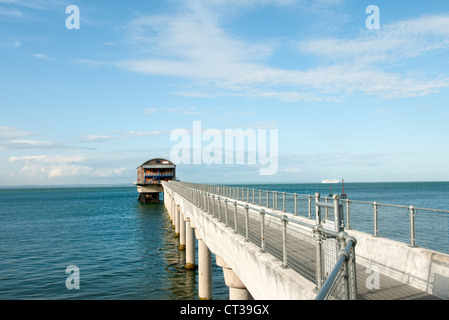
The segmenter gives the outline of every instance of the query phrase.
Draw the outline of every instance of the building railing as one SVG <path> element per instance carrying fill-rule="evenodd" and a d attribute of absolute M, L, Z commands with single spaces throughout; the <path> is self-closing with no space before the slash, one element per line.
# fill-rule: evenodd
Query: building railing
<path fill-rule="evenodd" d="M 169 185 L 171 189 L 201 209 L 229 227 L 249 241 L 260 247 L 261 251 L 270 253 L 281 261 L 284 268 L 291 268 L 310 281 L 316 284 L 318 292 L 316 299 L 356 299 L 357 293 L 355 259 L 355 249 L 356 241 L 344 231 L 342 209 L 338 195 L 334 197 L 331 203 L 321 201 L 319 194 L 314 195 L 315 221 L 306 222 L 293 214 L 263 205 L 261 199 L 256 205 L 254 195 L 251 201 L 247 201 L 239 196 L 243 189 L 170 181 Z M 332 215 L 333 219 L 329 220 Z"/>
<path fill-rule="evenodd" d="M 449 255 L 449 211 L 401 205 L 396 205 L 346 199 L 341 199 L 340 202 L 343 206 L 343 213 L 345 229 L 361 231 L 377 237 L 381 237 L 401 242 L 414 247 L 420 247 L 444 253 Z M 201 190 L 263 206 L 315 220 L 315 197 L 311 195 L 282 192 L 270 190 L 253 189 L 230 186 L 198 185 Z M 324 197 L 324 202 L 331 201 L 332 197 Z M 328 210 L 325 208 L 324 219 L 328 219 L 327 214 Z"/>

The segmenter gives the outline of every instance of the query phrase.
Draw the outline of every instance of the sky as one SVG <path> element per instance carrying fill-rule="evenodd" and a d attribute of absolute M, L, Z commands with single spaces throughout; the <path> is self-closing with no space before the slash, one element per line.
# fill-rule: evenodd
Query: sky
<path fill-rule="evenodd" d="M 445 0 L 413 1 L 359 0 L 161 0 L 156 1 L 0 0 L 0 186 L 130 184 L 136 180 L 136 168 L 149 159 L 162 157 L 176 162 L 178 178 L 184 181 L 206 183 L 305 183 L 344 178 L 346 182 L 412 181 L 449 181 L 449 2 Z M 239 131 L 251 135 L 238 147 L 237 139 L 226 141 L 227 133 Z M 373 4 L 379 11 L 367 10 Z"/>

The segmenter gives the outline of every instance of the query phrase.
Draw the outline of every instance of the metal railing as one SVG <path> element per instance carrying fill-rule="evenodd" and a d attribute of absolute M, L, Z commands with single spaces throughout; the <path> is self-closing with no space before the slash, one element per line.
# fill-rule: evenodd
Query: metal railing
<path fill-rule="evenodd" d="M 342 207 L 338 196 L 334 197 L 331 202 L 321 200 L 319 194 L 314 196 L 315 216 L 315 221 L 306 222 L 292 214 L 287 213 L 285 195 L 282 199 L 283 211 L 277 210 L 278 198 L 274 192 L 272 201 L 267 195 L 266 203 L 262 203 L 261 193 L 258 192 L 259 200 L 256 205 L 256 191 L 252 190 L 252 198 L 249 202 L 250 191 L 246 190 L 246 202 L 243 196 L 243 189 L 169 181 L 169 187 L 174 191 L 242 236 L 259 247 L 264 252 L 270 253 L 281 261 L 284 268 L 291 268 L 310 281 L 316 284 L 318 292 L 316 299 L 356 299 L 357 294 L 356 283 L 355 252 L 356 241 L 344 231 Z"/>
<path fill-rule="evenodd" d="M 361 231 L 377 237 L 382 237 L 401 242 L 414 247 L 420 247 L 444 253 L 449 254 L 449 211 L 401 205 L 397 205 L 346 199 L 339 200 L 343 206 L 343 214 L 345 229 L 351 229 Z M 200 190 L 262 206 L 315 220 L 315 197 L 311 195 L 282 192 L 271 190 L 254 189 L 229 186 L 191 184 Z M 331 201 L 332 197 L 323 197 L 325 202 Z M 327 220 L 328 209 L 326 209 L 323 218 Z"/>
<path fill-rule="evenodd" d="M 346 199 L 346 224 L 347 228 L 365 232 L 371 234 L 376 237 L 382 237 L 408 244 L 412 247 L 420 247 L 444 253 L 449 254 L 449 211 L 401 205 L 396 205 L 374 202 L 358 201 Z"/>

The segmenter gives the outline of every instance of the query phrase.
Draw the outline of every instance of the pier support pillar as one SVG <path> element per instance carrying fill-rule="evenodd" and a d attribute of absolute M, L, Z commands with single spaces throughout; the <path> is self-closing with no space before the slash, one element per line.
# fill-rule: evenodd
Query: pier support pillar
<path fill-rule="evenodd" d="M 211 252 L 205 243 L 202 239 L 198 238 L 198 288 L 199 300 L 212 300 L 212 265 Z"/>
<path fill-rule="evenodd" d="M 181 212 L 180 211 L 179 218 L 179 235 L 180 239 L 179 250 L 181 251 L 185 251 L 186 247 L 186 233 L 185 235 L 186 227 L 186 222 L 184 218 L 184 214 Z"/>
<path fill-rule="evenodd" d="M 175 206 L 175 214 L 174 221 L 175 233 L 175 237 L 179 237 L 180 233 L 180 208 L 176 203 Z"/>
<path fill-rule="evenodd" d="M 185 269 L 190 270 L 196 269 L 195 258 L 195 235 L 194 230 L 191 225 L 190 220 L 191 219 L 187 218 L 185 227 L 186 255 L 186 262 Z"/>
<path fill-rule="evenodd" d="M 176 204 L 174 198 L 173 197 L 172 201 L 171 219 L 172 225 L 173 230 L 175 226 L 175 216 Z"/>
<path fill-rule="evenodd" d="M 173 214 L 174 200 L 172 196 L 170 196 L 169 204 L 167 208 L 168 208 L 169 218 L 170 216 L 170 222 L 173 223 Z"/>
<path fill-rule="evenodd" d="M 231 268 L 223 259 L 216 255 L 216 262 L 218 266 L 222 267 L 226 286 L 230 287 L 229 288 L 229 300 L 253 300 L 252 296 L 240 279 Z"/>

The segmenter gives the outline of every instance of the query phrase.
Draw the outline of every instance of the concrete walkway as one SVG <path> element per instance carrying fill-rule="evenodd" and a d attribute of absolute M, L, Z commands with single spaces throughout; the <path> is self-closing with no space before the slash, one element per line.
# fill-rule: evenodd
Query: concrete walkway
<path fill-rule="evenodd" d="M 357 286 L 358 292 L 357 299 L 360 300 L 442 300 L 437 297 L 431 295 L 427 293 L 405 284 L 382 274 L 379 277 L 379 289 L 374 289 L 370 290 L 367 288 L 366 281 L 370 274 L 366 272 L 366 267 L 357 264 Z"/>

